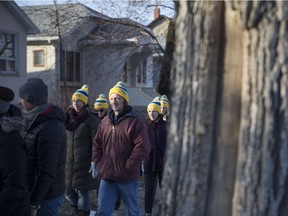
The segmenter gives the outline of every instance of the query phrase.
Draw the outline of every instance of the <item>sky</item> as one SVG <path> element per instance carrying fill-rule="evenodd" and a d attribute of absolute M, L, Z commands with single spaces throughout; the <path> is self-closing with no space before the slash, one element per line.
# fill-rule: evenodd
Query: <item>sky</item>
<path fill-rule="evenodd" d="M 69 2 L 76 3 L 81 3 L 93 9 L 110 17 L 117 18 L 122 18 L 127 17 L 136 21 L 142 24 L 146 25 L 153 21 L 154 15 L 154 9 L 156 4 L 160 9 L 160 14 L 164 15 L 171 18 L 174 16 L 175 12 L 174 8 L 174 4 L 172 0 L 148 0 L 142 1 L 138 0 L 14 0 L 19 6 L 38 5 L 42 5 L 53 4 L 55 1 L 60 4 Z"/>

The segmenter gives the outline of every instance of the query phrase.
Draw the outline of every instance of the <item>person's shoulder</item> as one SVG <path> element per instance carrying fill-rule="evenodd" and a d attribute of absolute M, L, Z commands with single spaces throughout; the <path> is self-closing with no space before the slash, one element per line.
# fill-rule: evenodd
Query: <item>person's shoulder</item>
<path fill-rule="evenodd" d="M 167 125 L 168 122 L 162 118 L 160 118 L 159 123 L 165 125 Z"/>
<path fill-rule="evenodd" d="M 127 121 L 131 122 L 128 124 L 135 125 L 138 127 L 146 127 L 145 119 L 140 115 L 135 113 L 135 115 L 131 116 L 129 117 L 131 118 L 127 118 Z"/>
<path fill-rule="evenodd" d="M 92 113 L 90 113 L 86 120 L 86 123 L 93 126 L 93 125 L 98 126 L 100 122 L 99 118 Z"/>
<path fill-rule="evenodd" d="M 95 113 L 90 112 L 87 118 L 88 120 L 93 121 L 100 119 L 94 114 Z"/>
<path fill-rule="evenodd" d="M 49 107 L 45 110 L 43 114 L 48 116 L 50 118 L 57 119 L 64 122 L 66 118 L 66 115 L 64 111 L 58 106 L 54 104 L 49 104 Z"/>

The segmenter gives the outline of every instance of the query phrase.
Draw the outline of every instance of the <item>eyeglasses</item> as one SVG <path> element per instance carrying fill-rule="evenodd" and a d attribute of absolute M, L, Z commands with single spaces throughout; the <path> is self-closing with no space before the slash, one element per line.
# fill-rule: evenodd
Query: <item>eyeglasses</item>
<path fill-rule="evenodd" d="M 96 112 L 103 112 L 105 110 L 103 109 L 99 110 L 96 110 Z"/>

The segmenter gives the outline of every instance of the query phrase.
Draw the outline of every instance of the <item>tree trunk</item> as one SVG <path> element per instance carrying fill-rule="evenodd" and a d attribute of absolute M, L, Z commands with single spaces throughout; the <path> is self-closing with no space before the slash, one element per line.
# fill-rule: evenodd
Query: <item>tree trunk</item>
<path fill-rule="evenodd" d="M 176 46 L 174 52 L 174 67 L 172 71 L 171 83 L 174 95 L 171 102 L 172 106 L 168 149 L 166 153 L 167 160 L 164 175 L 164 185 L 162 193 L 165 194 L 163 205 L 161 207 L 161 215 L 191 215 L 195 216 L 204 214 L 210 163 L 210 159 L 213 140 L 213 124 L 215 108 L 215 100 L 217 93 L 217 81 L 219 64 L 220 34 L 221 28 L 217 28 L 221 24 L 222 14 L 222 4 L 215 2 L 204 2 L 179 1 L 179 14 L 176 21 Z"/>
<path fill-rule="evenodd" d="M 164 197 L 160 210 L 160 215 L 227 216 L 280 216 L 288 215 L 288 146 L 287 137 L 288 113 L 287 40 L 287 19 L 288 3 L 281 1 L 277 2 L 245 1 L 220 2 L 216 1 L 179 1 L 179 9 L 175 25 L 176 39 L 173 66 L 170 79 L 172 86 L 171 114 L 162 193 Z"/>
<path fill-rule="evenodd" d="M 233 216 L 280 216 L 288 215 L 288 192 L 287 188 L 288 184 L 287 174 L 288 169 L 287 128 L 288 124 L 287 119 L 288 110 L 287 95 L 288 91 L 287 68 L 287 16 L 288 2 L 235 2 L 231 6 L 237 11 L 242 22 L 243 30 L 243 74 L 241 120 L 241 127 L 239 133 L 239 146 L 237 170 L 233 203 Z"/>

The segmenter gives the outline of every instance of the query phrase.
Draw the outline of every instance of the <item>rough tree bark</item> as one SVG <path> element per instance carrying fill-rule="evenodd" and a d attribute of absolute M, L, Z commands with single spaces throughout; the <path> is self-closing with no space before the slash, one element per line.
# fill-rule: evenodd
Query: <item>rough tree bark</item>
<path fill-rule="evenodd" d="M 215 103 L 219 60 L 218 55 L 220 47 L 220 28 L 222 4 L 215 2 L 202 2 L 180 1 L 178 16 L 176 22 L 176 46 L 174 52 L 174 66 L 172 70 L 171 84 L 174 96 L 171 101 L 172 109 L 170 125 L 169 144 L 167 152 L 167 160 L 165 172 L 163 192 L 165 202 L 161 208 L 161 215 L 203 215 L 205 206 L 205 202 L 207 191 L 207 184 L 213 133 L 213 123 L 215 108 Z"/>
<path fill-rule="evenodd" d="M 287 35 L 288 25 L 287 21 L 288 3 L 283 1 L 275 2 L 262 2 L 232 2 L 231 7 L 238 12 L 242 23 L 243 33 L 243 71 L 241 125 L 239 133 L 239 143 L 237 171 L 233 204 L 233 216 L 281 216 L 288 215 L 288 142 L 287 138 L 288 120 L 288 108 L 287 97 L 288 90 L 287 67 L 287 59 L 288 55 L 287 44 L 288 39 Z"/>
<path fill-rule="evenodd" d="M 213 1 L 180 1 L 177 19 L 175 24 L 176 30 L 176 45 L 174 53 L 174 61 L 170 79 L 173 93 L 171 114 L 162 193 L 164 197 L 160 210 L 160 215 L 227 216 L 280 216 L 288 215 L 288 144 L 287 140 L 288 124 L 288 91 L 287 62 L 288 52 L 287 21 L 288 3 L 283 1 L 276 2 L 248 1 L 229 1 L 225 2 Z M 232 45 L 234 37 L 235 46 Z"/>

